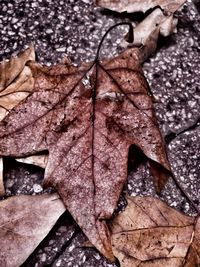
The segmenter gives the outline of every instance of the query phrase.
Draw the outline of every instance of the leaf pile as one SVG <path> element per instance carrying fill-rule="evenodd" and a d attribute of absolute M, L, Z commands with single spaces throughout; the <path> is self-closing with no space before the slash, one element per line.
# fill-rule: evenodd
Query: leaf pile
<path fill-rule="evenodd" d="M 186 256 L 187 248 L 191 243 L 194 224 L 194 219 L 185 217 L 175 212 L 168 211 L 166 207 L 151 199 L 143 200 L 139 198 L 133 201 L 128 198 L 129 204 L 126 211 L 120 215 L 112 222 L 111 235 L 106 221 L 111 218 L 127 176 L 127 163 L 130 146 L 135 145 L 141 149 L 148 159 L 149 165 L 154 177 L 154 181 L 157 191 L 161 190 L 167 179 L 166 174 L 170 173 L 170 167 L 165 152 L 164 143 L 157 124 L 148 85 L 141 68 L 141 63 L 151 52 L 155 50 L 158 34 L 166 31 L 169 35 L 174 28 L 172 13 L 166 15 L 158 7 L 142 22 L 136 27 L 135 44 L 144 46 L 141 48 L 131 47 L 112 59 L 100 61 L 97 55 L 94 62 L 75 67 L 68 62 L 58 64 L 52 67 L 43 66 L 35 62 L 33 47 L 29 48 L 17 58 L 13 58 L 9 61 L 0 64 L 0 156 L 24 157 L 31 156 L 28 160 L 32 163 L 38 163 L 45 168 L 44 186 L 54 186 L 65 206 L 91 242 L 101 253 L 111 261 L 115 260 L 114 255 L 118 257 L 124 266 L 146 266 L 146 262 L 158 259 L 159 264 L 154 266 L 168 266 L 160 258 L 170 258 L 168 263 L 173 264 Z M 52 200 L 50 196 L 41 196 L 41 203 L 48 221 L 48 226 L 46 230 L 33 238 L 31 234 L 28 241 L 23 232 L 25 228 L 26 232 L 37 231 L 40 227 L 44 230 L 45 221 L 40 218 L 41 211 L 37 211 L 38 200 L 23 196 L 1 202 L 0 209 L 3 221 L 0 220 L 2 228 L 0 242 L 7 242 L 5 236 L 18 241 L 18 235 L 21 241 L 19 249 L 23 250 L 26 242 L 32 241 L 30 248 L 25 254 L 30 254 L 56 221 L 65 209 L 61 201 L 55 201 L 54 205 L 49 204 Z M 148 1 L 149 5 L 145 7 L 147 1 L 140 1 L 140 12 L 158 5 L 169 12 L 174 12 L 184 1 L 178 1 L 174 4 L 170 1 Z M 32 218 L 27 205 L 34 205 L 34 216 L 38 218 L 38 224 L 32 226 L 32 230 L 26 228 Z M 186 244 L 182 244 L 178 239 L 182 239 L 182 227 L 187 234 Z M 38 158 L 37 154 L 48 150 L 49 156 Z M 164 216 L 165 212 L 177 216 L 174 220 Z M 122 12 L 120 2 L 115 1 L 117 10 Z M 191 251 L 196 251 L 195 242 L 190 247 Z M 131 11 L 137 11 L 138 1 L 134 1 L 136 6 Z M 161 237 L 161 244 L 153 244 Z M 19 253 L 10 244 L 12 250 L 15 254 Z M 12 258 L 14 254 L 8 252 L 8 257 Z M 24 261 L 25 257 L 19 259 L 19 264 Z M 2 266 L 7 261 L 2 257 Z M 0 190 L 4 191 L 2 180 Z M 178 254 L 180 246 L 183 254 Z M 102 4 L 109 1 L 97 1 Z M 155 202 L 162 207 L 154 206 Z M 13 209 L 13 201 L 17 203 Z M 20 218 L 21 208 L 24 210 Z M 7 253 L 3 249 L 2 256 Z M 48 204 L 52 207 L 46 210 Z M 153 212 L 156 216 L 152 220 Z M 171 232 L 166 229 L 162 229 L 169 227 Z M 5 247 L 10 245 L 2 243 Z M 58 209 L 56 214 L 53 209 Z M 173 237 L 176 232 L 178 237 Z M 162 217 L 158 218 L 158 212 Z"/>

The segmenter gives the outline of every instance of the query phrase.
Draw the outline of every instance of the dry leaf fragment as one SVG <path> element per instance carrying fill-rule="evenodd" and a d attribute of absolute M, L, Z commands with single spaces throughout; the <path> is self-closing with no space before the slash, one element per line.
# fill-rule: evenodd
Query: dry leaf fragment
<path fill-rule="evenodd" d="M 151 98 L 148 94 L 148 86 L 139 64 L 139 52 L 138 48 L 133 48 L 112 59 L 101 62 L 96 61 L 90 65 L 85 64 L 79 68 L 73 66 L 61 64 L 53 67 L 43 67 L 31 61 L 29 66 L 34 76 L 35 82 L 34 91 L 22 102 L 11 110 L 9 114 L 0 123 L 0 136 L 1 140 L 0 155 L 19 157 L 37 153 L 45 150 L 49 150 L 49 157 L 45 173 L 44 183 L 56 188 L 67 208 L 90 240 L 104 256 L 111 260 L 114 260 L 110 241 L 110 237 L 105 220 L 110 218 L 116 205 L 122 188 L 127 176 L 127 158 L 130 145 L 134 144 L 141 148 L 150 161 L 155 161 L 169 171 L 170 169 L 165 153 L 163 141 L 155 120 Z M 164 181 L 157 180 L 157 189 Z"/>
<path fill-rule="evenodd" d="M 16 158 L 17 161 L 20 162 L 28 164 L 32 164 L 38 166 L 42 168 L 45 168 L 47 164 L 48 160 L 48 155 L 35 155 L 31 156 L 23 158 Z"/>
<path fill-rule="evenodd" d="M 200 251 L 199 247 L 200 243 L 200 221 L 192 217 L 186 216 L 168 206 L 160 200 L 149 197 L 127 197 L 128 205 L 125 210 L 114 219 L 111 224 L 112 242 L 114 255 L 118 258 L 121 264 L 121 267 L 130 267 L 143 266 L 150 267 L 171 266 L 176 267 L 185 266 L 198 266 L 200 258 Z"/>
<path fill-rule="evenodd" d="M 186 0 L 137 0 L 96 0 L 96 4 L 102 7 L 110 9 L 119 12 L 124 12 L 126 11 L 130 13 L 137 12 L 145 12 L 148 10 L 157 6 L 161 7 L 164 11 L 171 13 L 173 13 L 181 7 L 186 1 Z"/>
<path fill-rule="evenodd" d="M 46 194 L 45 195 L 35 196 L 26 196 L 24 195 L 11 197 L 7 199 L 0 202 L 0 248 L 1 246 L 0 255 L 0 266 L 13 267 L 18 267 L 23 263 L 39 244 L 49 232 L 52 228 L 58 219 L 62 214 L 66 210 L 62 202 L 57 194 L 50 195 Z"/>
<path fill-rule="evenodd" d="M 2 196 L 6 193 L 5 192 L 3 181 L 3 160 L 0 156 L 0 196 Z"/>
<path fill-rule="evenodd" d="M 26 97 L 27 97 L 34 87 L 34 80 L 30 68 L 25 64 L 30 60 L 35 60 L 35 54 L 33 46 L 28 47 L 24 52 L 17 56 L 12 56 L 10 60 L 5 60 L 0 63 L 0 120 L 2 120 L 10 110 Z"/>

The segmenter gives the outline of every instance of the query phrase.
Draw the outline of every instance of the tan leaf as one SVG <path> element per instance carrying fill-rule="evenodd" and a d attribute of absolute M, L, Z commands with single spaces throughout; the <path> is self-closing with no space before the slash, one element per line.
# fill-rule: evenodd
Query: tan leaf
<path fill-rule="evenodd" d="M 18 267 L 23 263 L 39 244 L 49 232 L 59 218 L 65 210 L 65 208 L 62 202 L 59 198 L 57 194 L 50 195 L 46 194 L 45 195 L 35 196 L 26 196 L 24 195 L 11 197 L 7 199 L 0 202 L 0 266 L 13 267 Z"/>
<path fill-rule="evenodd" d="M 0 62 L 0 121 L 4 118 L 9 111 L 11 109 L 15 106 L 22 100 L 27 97 L 32 90 L 34 86 L 34 80 L 30 68 L 25 65 L 30 60 L 35 60 L 35 54 L 33 46 L 31 46 L 18 56 L 12 56 L 10 60 L 5 60 L 2 62 Z"/>
<path fill-rule="evenodd" d="M 96 4 L 102 7 L 110 9 L 116 11 L 120 12 L 124 12 L 126 11 L 130 13 L 137 12 L 145 12 L 148 10 L 157 6 L 159 6 L 164 10 L 170 13 L 173 13 L 183 5 L 186 1 L 186 0 L 137 0 L 96 0 Z"/>
<path fill-rule="evenodd" d="M 198 266 L 200 257 L 200 238 L 200 225 L 199 218 L 196 223 L 196 218 L 186 216 L 168 206 L 160 200 L 149 197 L 127 197 L 128 205 L 125 210 L 114 219 L 111 224 L 113 253 L 119 260 L 122 267 L 130 267 L 143 266 L 150 267 L 171 266 L 176 267 L 185 266 Z"/>
<path fill-rule="evenodd" d="M 35 60 L 35 55 L 33 46 L 30 46 L 29 48 L 24 51 L 21 55 L 17 56 L 12 56 L 10 60 L 5 60 L 0 63 L 0 91 L 4 90 L 7 87 L 12 83 L 17 76 L 21 73 L 24 68 L 27 61 L 31 60 Z"/>
<path fill-rule="evenodd" d="M 173 14 L 180 6 L 184 4 L 185 0 L 172 1 L 166 0 L 121 0 L 117 1 L 113 0 L 96 0 L 97 5 L 116 11 L 121 12 L 127 11 L 128 12 L 138 12 L 140 11 L 145 12 L 152 8 L 159 7 L 154 10 L 141 22 L 134 28 L 134 34 L 133 32 L 134 40 L 131 45 L 142 46 L 141 51 L 141 63 L 143 63 L 149 56 L 155 52 L 159 35 L 168 36 L 174 32 L 176 32 L 177 20 L 173 18 Z M 124 41 L 122 46 L 127 47 L 128 44 Z"/>
<path fill-rule="evenodd" d="M 17 161 L 20 162 L 28 164 L 32 164 L 38 166 L 42 168 L 45 168 L 47 164 L 48 160 L 48 155 L 35 155 L 31 156 L 22 158 L 16 158 Z"/>

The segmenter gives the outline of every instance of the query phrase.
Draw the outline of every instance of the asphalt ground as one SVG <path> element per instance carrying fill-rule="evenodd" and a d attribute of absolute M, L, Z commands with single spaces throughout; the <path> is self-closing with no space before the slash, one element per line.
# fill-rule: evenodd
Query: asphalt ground
<path fill-rule="evenodd" d="M 200 186 L 199 182 L 200 174 L 200 62 L 200 1 L 187 1 L 183 8 L 175 14 L 178 19 L 178 32 L 170 37 L 160 39 L 156 54 L 144 63 L 143 69 L 156 101 L 154 105 L 160 128 L 166 140 L 168 155 L 173 171 L 179 182 L 195 203 L 200 207 Z M 73 63 L 78 64 L 84 61 L 94 60 L 97 46 L 106 30 L 115 23 L 122 21 L 124 17 L 97 9 L 90 0 L 67 1 L 61 0 L 56 1 L 50 0 L 31 1 L 13 0 L 1 0 L 0 5 L 0 60 L 7 58 L 12 54 L 16 54 L 23 49 L 30 43 L 34 44 L 37 56 L 37 61 L 49 65 L 55 64 L 63 58 L 64 54 L 68 55 Z M 68 213 L 66 212 L 60 219 L 49 235 L 23 265 L 33 267 L 45 266 L 102 267 L 113 267 L 118 265 L 108 263 L 94 248 L 82 248 L 81 245 L 85 237 Z M 6 158 L 4 168 L 6 192 L 7 196 L 18 194 L 40 194 L 44 191 L 41 186 L 44 170 L 16 162 Z M 152 195 L 157 197 L 153 185 L 152 178 L 145 164 L 135 164 L 130 173 L 123 191 L 133 195 Z M 159 197 L 165 201 L 171 206 L 189 215 L 194 215 L 195 213 L 191 206 L 182 195 L 172 179 L 170 179 Z M 105 42 L 101 52 L 102 57 L 110 57 L 119 52 L 124 30 L 120 28 L 112 32 Z M 122 194 L 119 203 L 118 210 L 122 209 L 125 204 Z M 132 17 L 128 16 L 127 21 Z"/>

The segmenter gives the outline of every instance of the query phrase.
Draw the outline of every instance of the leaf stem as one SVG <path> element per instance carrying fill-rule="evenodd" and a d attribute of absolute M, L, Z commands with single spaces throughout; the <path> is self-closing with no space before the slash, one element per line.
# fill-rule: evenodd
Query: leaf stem
<path fill-rule="evenodd" d="M 99 60 L 99 56 L 102 45 L 109 32 L 113 30 L 115 28 L 119 26 L 126 25 L 130 26 L 129 27 L 128 40 L 128 42 L 133 42 L 133 27 L 131 23 L 129 22 L 121 22 L 119 23 L 118 23 L 110 27 L 103 36 L 98 46 L 96 55 L 95 62 Z"/>

